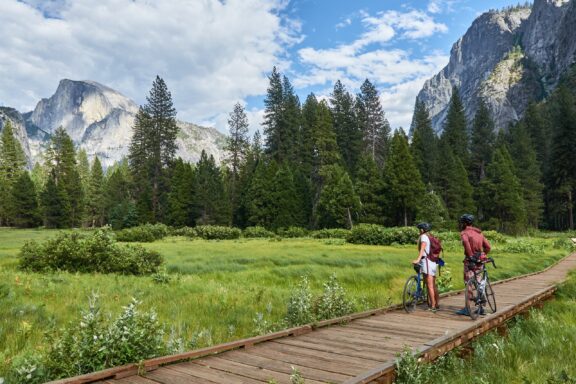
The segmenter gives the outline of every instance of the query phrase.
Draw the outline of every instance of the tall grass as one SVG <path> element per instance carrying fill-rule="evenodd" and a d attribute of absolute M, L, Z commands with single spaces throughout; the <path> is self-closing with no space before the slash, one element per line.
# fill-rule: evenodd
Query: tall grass
<path fill-rule="evenodd" d="M 41 351 L 45 349 L 44 332 L 53 334 L 77 317 L 93 292 L 99 293 L 103 310 L 116 314 L 134 297 L 143 302 L 142 310 L 156 309 L 160 322 L 167 325 L 166 335 L 173 331 L 182 336 L 185 345 L 201 347 L 205 344 L 218 343 L 254 335 L 256 314 L 263 314 L 265 323 L 279 323 L 285 316 L 291 291 L 303 275 L 308 276 L 312 293 L 316 296 L 322 294 L 324 282 L 334 274 L 356 304 L 356 309 L 375 308 L 399 301 L 404 281 L 412 272 L 410 261 L 415 257 L 415 246 L 368 246 L 348 244 L 340 241 L 312 239 L 244 239 L 220 241 L 191 240 L 181 237 L 170 237 L 154 243 L 141 244 L 146 248 L 159 251 L 167 262 L 165 266 L 169 279 L 115 275 L 55 273 L 43 274 L 22 272 L 17 269 L 19 248 L 29 239 L 40 241 L 55 235 L 56 231 L 0 229 L 0 378 L 14 357 L 27 351 Z M 537 255 L 504 253 L 497 244 L 494 251 L 499 269 L 493 271 L 492 277 L 499 279 L 544 268 L 568 253 L 565 249 L 554 249 L 552 245 L 556 238 L 532 240 L 545 245 Z M 462 251 L 458 244 L 446 250 L 445 258 L 453 273 L 454 289 L 463 287 L 460 278 Z"/>

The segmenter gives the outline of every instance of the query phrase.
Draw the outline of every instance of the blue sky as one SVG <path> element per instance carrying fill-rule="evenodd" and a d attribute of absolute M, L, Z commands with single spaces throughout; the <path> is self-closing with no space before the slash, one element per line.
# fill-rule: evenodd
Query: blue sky
<path fill-rule="evenodd" d="M 98 81 L 119 91 L 142 104 L 156 74 L 166 79 L 181 120 L 213 126 L 226 133 L 227 116 L 237 101 L 244 103 L 253 131 L 259 127 L 262 114 L 262 101 L 268 84 L 266 76 L 275 64 L 290 79 L 302 101 L 311 91 L 321 98 L 328 96 L 335 81 L 339 79 L 355 94 L 365 77 L 377 85 L 387 117 L 394 128 L 409 125 L 415 97 L 424 81 L 447 64 L 451 46 L 463 34 L 477 16 L 491 8 L 501 8 L 518 2 L 502 0 L 431 0 L 411 1 L 377 0 L 332 1 L 328 0 L 159 0 L 0 0 L 0 88 L 0 105 L 12 106 L 23 112 L 33 109 L 39 99 L 51 95 L 62 78 Z"/>

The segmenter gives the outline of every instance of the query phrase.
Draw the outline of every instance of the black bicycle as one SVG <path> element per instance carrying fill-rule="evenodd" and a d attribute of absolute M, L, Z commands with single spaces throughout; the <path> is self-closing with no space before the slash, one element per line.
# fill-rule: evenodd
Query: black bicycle
<path fill-rule="evenodd" d="M 469 269 L 473 271 L 474 275 L 466 282 L 464 295 L 465 297 L 465 307 L 470 317 L 474 320 L 480 315 L 485 314 L 484 308 L 487 303 L 491 313 L 495 313 L 497 309 L 496 304 L 495 295 L 490 283 L 488 272 L 486 267 L 486 263 L 491 263 L 496 268 L 495 260 L 491 258 L 487 258 L 483 260 L 477 258 L 473 258 L 467 262 L 469 263 Z M 481 265 L 481 269 L 477 271 L 479 265 Z"/>
<path fill-rule="evenodd" d="M 403 295 L 403 306 L 406 312 L 410 313 L 420 304 L 429 304 L 428 292 L 425 280 L 421 271 L 421 266 L 418 264 L 413 265 L 416 274 L 408 278 L 404 286 Z"/>

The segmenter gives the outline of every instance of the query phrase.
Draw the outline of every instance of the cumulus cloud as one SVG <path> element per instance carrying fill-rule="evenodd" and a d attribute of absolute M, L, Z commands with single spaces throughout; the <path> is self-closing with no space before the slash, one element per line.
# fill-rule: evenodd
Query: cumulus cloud
<path fill-rule="evenodd" d="M 435 14 L 447 12 L 453 12 L 453 8 L 455 4 L 461 1 L 462 0 L 430 0 L 427 7 L 428 12 Z"/>
<path fill-rule="evenodd" d="M 51 0 L 1 0 L 0 8 L 0 105 L 9 105 L 24 111 L 30 110 L 41 97 L 48 97 L 54 92 L 59 80 L 63 78 L 95 80 L 118 90 L 142 104 L 157 73 L 165 79 L 173 97 L 180 119 L 197 122 L 206 121 L 231 111 L 235 102 L 248 96 L 264 94 L 267 86 L 266 75 L 274 64 L 287 68 L 286 48 L 302 40 L 299 22 L 280 15 L 286 4 L 286 0 L 214 0 L 192 1 L 183 0 L 161 1 L 125 0 Z"/>

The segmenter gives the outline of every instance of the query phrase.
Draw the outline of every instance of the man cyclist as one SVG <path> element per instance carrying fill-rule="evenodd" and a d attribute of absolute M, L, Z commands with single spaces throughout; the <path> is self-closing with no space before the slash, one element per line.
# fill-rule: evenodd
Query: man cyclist
<path fill-rule="evenodd" d="M 491 248 L 489 243 L 480 230 L 472 225 L 474 221 L 474 216 L 470 214 L 464 214 L 459 219 L 460 234 L 464 250 L 465 257 L 464 260 L 464 281 L 465 283 L 474 276 L 474 271 L 479 271 L 482 266 L 479 264 L 471 263 L 472 260 L 481 260 L 485 259 Z M 469 315 L 468 310 L 464 308 L 456 312 L 457 314 L 464 315 Z"/>
<path fill-rule="evenodd" d="M 419 264 L 425 277 L 428 291 L 428 296 L 430 299 L 430 310 L 435 313 L 439 308 L 439 293 L 436 284 L 436 275 L 438 266 L 436 262 L 428 259 L 431 251 L 431 241 L 427 233 L 431 230 L 431 225 L 425 222 L 416 225 L 420 232 L 418 243 L 419 253 L 418 258 L 412 261 L 413 264 L 417 265 Z"/>

